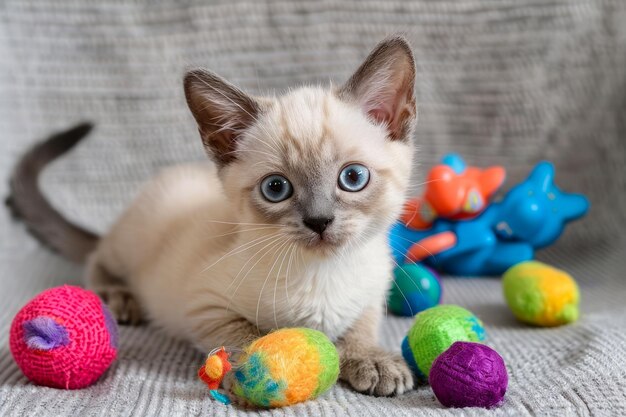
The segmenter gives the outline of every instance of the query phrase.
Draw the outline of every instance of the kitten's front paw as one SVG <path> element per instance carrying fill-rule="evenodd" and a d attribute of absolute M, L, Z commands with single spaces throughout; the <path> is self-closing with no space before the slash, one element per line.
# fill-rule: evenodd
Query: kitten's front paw
<path fill-rule="evenodd" d="M 401 394 L 413 388 L 414 383 L 412 374 L 405 361 L 400 355 L 389 353 L 379 348 L 373 347 L 353 352 L 346 352 L 341 358 L 341 368 L 340 379 L 349 382 L 356 391 L 377 396 L 389 396 Z"/>
<path fill-rule="evenodd" d="M 118 323 L 122 324 L 139 325 L 143 320 L 143 315 L 139 304 L 133 294 L 124 286 L 104 286 L 93 289 L 102 299 L 107 305 Z"/>

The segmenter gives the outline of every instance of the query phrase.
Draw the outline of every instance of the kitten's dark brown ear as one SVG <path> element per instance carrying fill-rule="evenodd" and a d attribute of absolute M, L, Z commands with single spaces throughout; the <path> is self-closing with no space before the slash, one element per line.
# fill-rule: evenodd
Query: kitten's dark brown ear
<path fill-rule="evenodd" d="M 352 101 L 356 101 L 366 115 L 377 122 L 381 122 L 387 124 L 390 140 L 407 140 L 415 121 L 416 115 L 416 107 L 414 93 L 415 71 L 415 62 L 408 42 L 403 37 L 395 36 L 386 39 L 378 44 L 344 86 L 340 88 L 339 93 L 341 98 Z"/>
<path fill-rule="evenodd" d="M 188 105 L 197 122 L 202 141 L 207 151 L 219 165 L 225 165 L 236 158 L 236 152 L 237 142 L 241 134 L 252 125 L 259 113 L 259 104 L 251 97 L 236 87 L 212 72 L 199 69 L 188 72 L 184 78 L 184 88 Z"/>

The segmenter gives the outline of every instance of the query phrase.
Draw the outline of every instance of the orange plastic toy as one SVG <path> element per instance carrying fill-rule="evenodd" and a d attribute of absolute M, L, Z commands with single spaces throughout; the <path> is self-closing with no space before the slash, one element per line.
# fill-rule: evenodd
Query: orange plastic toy
<path fill-rule="evenodd" d="M 199 378 L 206 383 L 210 390 L 217 390 L 219 387 L 226 373 L 232 369 L 232 366 L 229 361 L 229 354 L 223 346 L 222 348 L 209 354 L 205 363 L 198 371 Z"/>
<path fill-rule="evenodd" d="M 482 169 L 475 167 L 466 167 L 462 159 L 457 154 L 449 154 L 444 157 L 441 164 L 432 168 L 427 178 L 425 191 L 423 196 L 407 201 L 401 219 L 407 227 L 419 230 L 429 228 L 437 218 L 444 218 L 450 220 L 463 220 L 475 217 L 487 207 L 487 203 L 504 182 L 505 178 L 505 171 L 503 167 L 497 166 Z"/>

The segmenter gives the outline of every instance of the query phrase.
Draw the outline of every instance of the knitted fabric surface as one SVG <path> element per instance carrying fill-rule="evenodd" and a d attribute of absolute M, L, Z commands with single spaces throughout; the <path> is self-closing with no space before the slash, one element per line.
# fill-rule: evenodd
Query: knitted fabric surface
<path fill-rule="evenodd" d="M 425 172 L 447 153 L 458 152 L 470 166 L 503 165 L 508 172 L 503 192 L 524 178 L 541 159 L 553 161 L 561 190 L 587 194 L 592 205 L 588 216 L 570 226 L 554 247 L 538 252 L 539 260 L 570 273 L 580 285 L 580 319 L 569 326 L 539 329 L 520 323 L 505 304 L 500 279 L 443 279 L 443 303 L 457 304 L 475 313 L 486 325 L 489 345 L 502 355 L 510 371 L 506 402 L 494 410 L 443 408 L 428 385 L 398 397 L 378 398 L 359 394 L 341 382 L 314 401 L 262 412 L 262 416 L 547 416 L 626 416 L 626 277 L 626 117 L 626 3 L 622 0 L 461 0 L 453 1 L 401 0 L 377 1 L 347 0 L 252 1 L 150 0 L 8 0 L 0 2 L 0 197 L 6 197 L 8 172 L 22 153 L 36 141 L 85 119 L 95 123 L 95 130 L 79 147 L 49 167 L 42 178 L 41 188 L 59 210 L 81 224 L 103 233 L 137 192 L 139 186 L 162 167 L 176 163 L 206 159 L 194 120 L 187 109 L 181 83 L 185 68 L 204 65 L 253 94 L 283 91 L 298 84 L 343 83 L 376 43 L 387 35 L 401 30 L 411 42 L 416 59 L 416 88 L 419 116 L 415 139 L 418 145 L 413 196 L 421 195 Z M 259 412 L 224 406 L 212 400 L 196 371 L 206 354 L 149 326 L 120 327 L 118 358 L 97 384 L 78 392 L 33 386 L 16 365 L 8 347 L 9 325 L 22 306 L 43 290 L 66 283 L 81 284 L 82 268 L 64 261 L 41 246 L 4 210 L 0 210 L 0 416 L 12 416 L 258 416 Z M 389 351 L 400 352 L 400 344 L 414 320 L 389 315 L 381 322 L 379 344 Z"/>
<path fill-rule="evenodd" d="M 94 293 L 77 287 L 65 285 L 47 290 L 38 295 L 21 309 L 14 319 L 11 328 L 10 342 L 11 352 L 17 363 L 28 378 L 38 384 L 51 387 L 70 389 L 84 388 L 95 382 L 111 364 L 116 357 L 117 351 L 117 327 L 108 309 Z"/>

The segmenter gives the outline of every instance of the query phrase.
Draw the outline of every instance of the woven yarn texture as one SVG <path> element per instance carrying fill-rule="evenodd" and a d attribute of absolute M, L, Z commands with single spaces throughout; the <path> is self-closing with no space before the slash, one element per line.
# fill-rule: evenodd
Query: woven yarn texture
<path fill-rule="evenodd" d="M 493 349 L 480 343 L 460 342 L 455 342 L 450 348 L 437 357 L 432 367 L 429 378 L 429 382 L 438 400 L 447 407 L 484 407 L 488 408 L 496 406 L 502 402 L 508 385 L 508 378 L 505 363 L 501 356 Z"/>
<path fill-rule="evenodd" d="M 413 323 L 407 334 L 407 342 L 419 371 L 418 375 L 428 377 L 432 365 L 436 358 L 450 347 L 453 343 L 458 341 L 481 342 L 486 338 L 483 323 L 469 311 L 456 305 L 439 305 L 423 311 L 416 315 Z"/>
<path fill-rule="evenodd" d="M 505 304 L 500 279 L 443 279 L 445 304 L 460 304 L 483 320 L 489 343 L 506 360 L 510 385 L 503 406 L 494 410 L 443 408 L 426 385 L 397 398 L 376 398 L 359 394 L 340 382 L 317 400 L 261 413 L 265 416 L 531 416 L 626 416 L 626 58 L 626 3 L 622 0 L 388 0 L 263 1 L 207 0 L 7 0 L 0 2 L 0 196 L 6 196 L 8 174 L 18 157 L 35 141 L 85 119 L 97 125 L 88 140 L 48 168 L 40 185 L 55 206 L 75 221 L 103 233 L 133 197 L 141 183 L 165 166 L 205 158 L 197 130 L 183 98 L 182 77 L 186 67 L 209 67 L 253 94 L 283 91 L 298 84 L 343 83 L 381 37 L 402 30 L 412 43 L 416 58 L 419 122 L 415 137 L 418 147 L 414 183 L 423 182 L 426 171 L 446 153 L 456 151 L 472 166 L 504 165 L 507 171 L 506 189 L 523 179 L 537 162 L 545 158 L 555 163 L 557 185 L 565 191 L 586 193 L 592 205 L 588 216 L 570 226 L 555 246 L 537 253 L 540 260 L 569 272 L 580 285 L 581 317 L 574 325 L 540 330 L 518 322 Z M 149 326 L 120 328 L 118 359 L 96 385 L 81 391 L 64 391 L 31 385 L 14 362 L 8 344 L 10 322 L 22 306 L 42 290 L 66 283 L 80 285 L 82 269 L 55 256 L 30 237 L 23 226 L 0 209 L 0 416 L 258 416 L 255 411 L 223 406 L 212 399 L 196 373 L 206 354 Z M 389 315 L 380 326 L 380 345 L 397 352 L 413 320 Z"/>
<path fill-rule="evenodd" d="M 115 359 L 117 354 L 117 328 L 108 326 L 106 314 L 110 314 L 96 294 L 78 287 L 65 285 L 44 291 L 23 307 L 13 320 L 10 338 L 11 353 L 24 373 L 30 379 L 38 384 L 57 388 L 72 389 L 83 388 L 97 381 Z M 64 335 L 62 342 L 48 346 L 33 346 L 29 341 L 29 324 L 40 321 L 45 320 L 53 324 L 57 332 L 62 331 Z M 50 340 L 50 332 L 44 338 Z"/>

